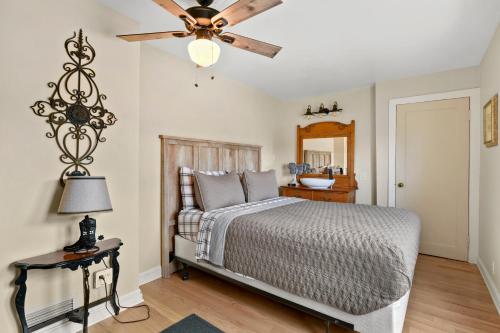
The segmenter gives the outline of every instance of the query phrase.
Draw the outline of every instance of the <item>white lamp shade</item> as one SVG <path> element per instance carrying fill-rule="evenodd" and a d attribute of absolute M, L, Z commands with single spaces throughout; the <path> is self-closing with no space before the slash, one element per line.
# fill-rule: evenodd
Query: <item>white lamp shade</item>
<path fill-rule="evenodd" d="M 57 213 L 64 214 L 79 214 L 95 212 L 111 211 L 112 207 L 106 183 L 105 177 L 79 176 L 69 176 L 66 181 L 64 189 Z"/>
<path fill-rule="evenodd" d="M 200 66 L 204 67 L 208 67 L 214 64 L 218 61 L 220 54 L 220 49 L 219 45 L 212 41 L 208 39 L 197 39 L 192 41 L 188 45 L 188 50 L 190 57 L 192 61 Z"/>

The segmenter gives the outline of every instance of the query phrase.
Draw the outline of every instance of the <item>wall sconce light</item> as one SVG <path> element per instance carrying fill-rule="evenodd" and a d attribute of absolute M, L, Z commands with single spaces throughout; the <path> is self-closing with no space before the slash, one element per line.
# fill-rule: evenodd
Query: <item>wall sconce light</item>
<path fill-rule="evenodd" d="M 306 111 L 303 115 L 305 118 L 310 119 L 313 117 L 324 117 L 330 115 L 334 116 L 335 118 L 336 113 L 342 112 L 344 110 L 340 108 L 339 109 L 337 101 L 335 101 L 331 109 L 326 108 L 322 102 L 317 112 L 312 112 L 312 108 L 309 104 Z"/>

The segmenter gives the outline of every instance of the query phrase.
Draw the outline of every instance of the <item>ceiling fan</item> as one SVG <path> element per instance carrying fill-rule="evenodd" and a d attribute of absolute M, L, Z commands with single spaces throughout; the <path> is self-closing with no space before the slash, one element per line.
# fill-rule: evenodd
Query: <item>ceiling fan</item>
<path fill-rule="evenodd" d="M 120 35 L 116 36 L 130 42 L 170 38 L 182 38 L 196 36 L 196 40 L 189 42 L 188 49 L 191 60 L 200 66 L 207 67 L 216 63 L 220 55 L 220 47 L 211 40 L 215 38 L 232 46 L 268 57 L 273 58 L 280 51 L 281 47 L 246 37 L 232 33 L 222 31 L 227 26 L 232 26 L 283 3 L 283 0 L 239 0 L 220 12 L 210 6 L 214 0 L 196 0 L 200 6 L 191 7 L 185 10 L 173 0 L 152 0 L 160 6 L 182 20 L 185 24 L 187 31 L 173 31 Z"/>

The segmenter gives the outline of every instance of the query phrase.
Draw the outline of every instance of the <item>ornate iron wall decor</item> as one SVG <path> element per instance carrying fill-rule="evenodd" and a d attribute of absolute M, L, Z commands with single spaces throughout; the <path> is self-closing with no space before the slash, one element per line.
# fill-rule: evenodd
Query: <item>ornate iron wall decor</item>
<path fill-rule="evenodd" d="M 54 138 L 62 153 L 58 159 L 67 166 L 63 169 L 60 178 L 61 184 L 65 184 L 63 179 L 65 175 L 90 175 L 87 166 L 94 162 L 92 155 L 100 142 L 105 142 L 106 138 L 102 134 L 103 130 L 117 121 L 116 117 L 104 107 L 103 102 L 106 98 L 105 94 L 101 94 L 94 80 L 95 76 L 95 71 L 88 67 L 94 60 L 96 53 L 80 29 L 78 34 L 74 33 L 72 37 L 65 41 L 65 49 L 70 60 L 62 65 L 65 72 L 57 82 L 49 82 L 48 86 L 54 90 L 47 101 L 37 101 L 31 108 L 36 115 L 46 118 L 46 122 L 50 125 L 51 130 L 45 134 L 49 138 Z"/>

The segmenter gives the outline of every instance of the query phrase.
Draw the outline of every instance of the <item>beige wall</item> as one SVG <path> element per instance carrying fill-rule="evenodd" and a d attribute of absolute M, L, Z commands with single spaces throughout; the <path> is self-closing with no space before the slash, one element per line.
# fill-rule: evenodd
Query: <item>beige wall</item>
<path fill-rule="evenodd" d="M 480 214 L 479 237 L 479 256 L 481 261 L 493 279 L 497 289 L 500 290 L 500 276 L 499 272 L 500 258 L 500 207 L 499 203 L 500 193 L 500 178 L 499 174 L 500 166 L 500 145 L 488 149 L 481 143 L 480 177 L 481 175 L 480 190 Z M 500 27 L 499 27 L 481 64 L 481 105 L 486 104 L 489 99 L 496 94 L 500 93 Z M 493 274 L 492 264 L 496 262 L 496 272 Z"/>
<path fill-rule="evenodd" d="M 139 269 L 138 218 L 138 76 L 139 48 L 119 41 L 114 37 L 114 33 L 137 30 L 135 23 L 91 1 L 28 0 L 24 1 L 2 1 L 0 5 L 0 37 L 3 45 L 0 54 L 0 114 L 0 154 L 2 161 L 0 169 L 0 203 L 0 229 L 2 248 L 0 252 L 0 296 L 1 306 L 0 319 L 2 332 L 17 332 L 17 318 L 12 310 L 13 282 L 17 272 L 9 265 L 14 261 L 56 250 L 76 239 L 79 234 L 77 223 L 82 216 L 59 216 L 55 213 L 61 193 L 58 179 L 63 166 L 58 159 L 60 154 L 53 140 L 44 137 L 50 126 L 42 118 L 34 115 L 30 108 L 35 101 L 47 98 L 52 91 L 47 86 L 47 82 L 57 80 L 63 72 L 62 65 L 67 60 L 63 42 L 78 28 L 83 28 L 97 52 L 94 68 L 98 85 L 108 98 L 105 104 L 118 118 L 117 124 L 105 131 L 108 141 L 97 148 L 95 162 L 90 168 L 93 175 L 106 175 L 114 209 L 112 213 L 94 215 L 98 220 L 98 233 L 110 237 L 121 237 L 125 243 L 119 259 L 122 264 L 118 289 L 121 295 L 136 290 Z M 81 271 L 52 270 L 28 272 L 27 312 L 73 297 L 81 299 L 82 290 Z M 93 297 L 102 296 L 92 292 Z"/>
<path fill-rule="evenodd" d="M 140 86 L 140 213 L 141 272 L 160 264 L 160 141 L 157 135 L 162 134 L 193 138 L 209 139 L 263 145 L 262 166 L 264 170 L 275 167 L 275 154 L 273 150 L 273 137 L 275 116 L 280 104 L 277 100 L 243 84 L 218 75 L 213 82 L 205 76 L 206 71 L 199 71 L 200 87 L 194 88 L 195 67 L 192 63 L 181 60 L 158 49 L 142 44 L 141 49 Z"/>
<path fill-rule="evenodd" d="M 374 184 L 374 124 L 374 87 L 366 87 L 348 91 L 312 97 L 284 103 L 279 113 L 276 123 L 274 142 L 274 149 L 276 153 L 276 167 L 278 171 L 278 180 L 281 185 L 289 183 L 290 178 L 287 166 L 288 162 L 296 161 L 296 125 L 306 126 L 311 123 L 323 121 L 336 121 L 348 123 L 352 120 L 356 120 L 355 165 L 355 171 L 359 186 L 356 196 L 357 202 L 371 204 L 375 201 Z M 336 117 L 305 119 L 302 115 L 310 103 L 315 111 L 323 101 L 328 108 L 336 100 L 344 111 Z"/>
<path fill-rule="evenodd" d="M 388 116 L 389 103 L 390 99 L 446 92 L 451 91 L 479 87 L 480 81 L 480 75 L 478 67 L 467 68 L 443 72 L 422 76 L 392 81 L 380 82 L 376 84 L 376 178 L 377 200 L 378 205 L 386 206 L 388 197 Z"/>

